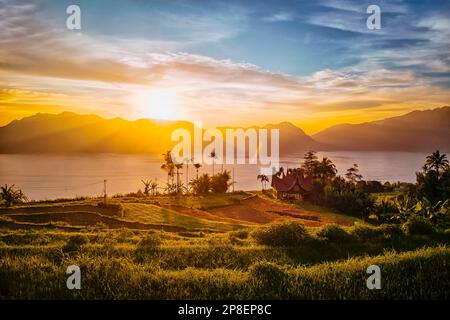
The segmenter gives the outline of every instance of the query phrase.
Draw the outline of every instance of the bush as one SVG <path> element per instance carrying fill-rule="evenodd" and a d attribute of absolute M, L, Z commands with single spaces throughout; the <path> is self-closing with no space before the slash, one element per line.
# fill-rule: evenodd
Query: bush
<path fill-rule="evenodd" d="M 399 237 L 403 235 L 403 232 L 400 226 L 401 225 L 393 224 L 382 224 L 382 225 L 378 227 L 378 228 L 382 234 L 386 237 L 390 238 L 395 237 Z"/>
<path fill-rule="evenodd" d="M 197 195 L 207 194 L 210 190 L 211 186 L 211 179 L 208 174 L 203 174 L 197 178 L 192 180 L 190 184 L 192 188 L 192 192 Z"/>
<path fill-rule="evenodd" d="M 252 235 L 259 244 L 274 246 L 294 246 L 302 244 L 305 240 L 309 238 L 309 234 L 304 225 L 298 222 L 294 221 L 286 221 L 288 222 L 275 223 L 268 226 L 260 228 L 254 231 Z"/>
<path fill-rule="evenodd" d="M 216 174 L 211 177 L 211 189 L 213 193 L 225 193 L 228 189 L 230 187 L 231 183 L 230 184 L 231 176 L 230 171 L 226 170 L 223 171 L 223 172 Z"/>
<path fill-rule="evenodd" d="M 249 270 L 250 278 L 254 286 L 259 289 L 259 294 L 271 296 L 279 294 L 285 288 L 285 284 L 287 280 L 288 276 L 285 270 L 280 266 L 278 264 L 266 261 L 259 261 L 250 266 Z"/>
<path fill-rule="evenodd" d="M 343 213 L 359 217 L 368 215 L 374 206 L 375 201 L 371 196 L 365 193 L 361 192 L 357 190 L 336 190 L 331 187 L 327 187 L 325 190 L 325 204 L 330 207 L 335 209 Z"/>
<path fill-rule="evenodd" d="M 366 240 L 371 240 L 379 238 L 382 234 L 382 231 L 374 227 L 366 225 L 356 224 L 353 228 L 351 232 L 351 234 L 357 238 L 357 239 L 365 241 Z"/>
<path fill-rule="evenodd" d="M 233 231 L 229 233 L 229 237 L 231 238 L 246 239 L 247 239 L 249 234 L 247 230 L 239 230 L 237 231 Z"/>
<path fill-rule="evenodd" d="M 408 235 L 429 235 L 435 233 L 435 229 L 429 220 L 426 219 L 421 217 L 413 216 L 405 222 L 402 226 L 403 231 Z"/>
<path fill-rule="evenodd" d="M 329 242 L 345 242 L 350 240 L 351 239 L 351 235 L 344 229 L 340 226 L 336 224 L 328 224 L 324 226 L 316 233 L 319 237 L 323 238 Z"/>
<path fill-rule="evenodd" d="M 147 250 L 150 249 L 154 249 L 158 248 L 161 244 L 161 242 L 160 238 L 155 235 L 148 235 L 139 241 L 138 245 L 138 249 L 143 249 Z"/>
<path fill-rule="evenodd" d="M 89 243 L 89 238 L 84 235 L 74 235 L 76 236 L 71 236 L 63 248 L 63 252 L 71 252 L 80 251 L 85 244 Z"/>

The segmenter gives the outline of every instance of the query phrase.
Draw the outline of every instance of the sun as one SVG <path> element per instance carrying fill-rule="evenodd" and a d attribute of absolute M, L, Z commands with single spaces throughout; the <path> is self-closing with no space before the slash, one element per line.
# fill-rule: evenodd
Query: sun
<path fill-rule="evenodd" d="M 174 120 L 180 118 L 180 113 L 181 109 L 177 100 L 177 92 L 172 90 L 150 90 L 139 93 L 137 96 L 137 103 L 140 110 L 143 116 L 147 118 L 165 120 Z"/>

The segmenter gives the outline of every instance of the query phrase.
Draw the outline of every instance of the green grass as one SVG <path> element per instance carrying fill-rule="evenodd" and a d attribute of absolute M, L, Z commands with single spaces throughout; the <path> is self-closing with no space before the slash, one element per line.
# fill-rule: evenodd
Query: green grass
<path fill-rule="evenodd" d="M 175 211 L 149 204 L 135 203 L 124 203 L 125 214 L 124 219 L 126 220 L 152 224 L 158 224 L 182 227 L 191 230 L 199 230 L 204 229 L 204 230 L 227 231 L 242 228 L 242 226 L 238 224 L 222 223 L 203 219 L 183 214 L 180 214 Z"/>
<path fill-rule="evenodd" d="M 360 220 L 305 203 L 296 204 L 295 207 L 326 219 L 342 221 L 342 225 L 324 227 L 288 228 L 293 236 L 286 238 L 286 228 L 273 228 L 262 243 L 257 235 L 267 227 L 215 221 L 180 213 L 163 207 L 167 204 L 203 209 L 237 203 L 254 193 L 239 193 L 201 197 L 115 198 L 110 203 L 123 203 L 125 214 L 120 219 L 155 225 L 182 227 L 188 231 L 171 232 L 156 230 L 108 229 L 99 224 L 72 230 L 65 229 L 58 225 L 40 230 L 11 230 L 0 227 L 0 299 L 393 299 L 425 299 L 450 298 L 450 233 L 439 231 L 421 235 L 409 233 L 397 225 L 375 227 L 362 224 Z M 82 272 L 82 291 L 71 291 L 66 288 L 66 267 L 73 264 L 80 265 Z M 367 290 L 365 283 L 367 278 L 366 269 L 371 264 L 380 265 L 382 272 L 382 290 Z M 96 204 L 96 199 L 81 200 L 80 204 Z M 295 233 L 302 228 L 305 236 L 295 238 Z M 76 235 L 81 242 L 74 241 Z M 285 241 L 294 237 L 296 241 Z M 261 198 L 267 196 L 257 193 Z M 52 206 L 62 205 L 56 202 Z"/>
<path fill-rule="evenodd" d="M 181 270 L 164 270 L 149 264 L 139 264 L 126 257 L 95 257 L 80 255 L 75 258 L 62 258 L 60 265 L 41 256 L 32 256 L 25 259 L 18 257 L 4 257 L 1 261 L 0 275 L 1 299 L 17 298 L 22 299 L 256 299 L 439 299 L 448 299 L 450 290 L 449 275 L 450 247 L 436 247 L 398 254 L 388 253 L 378 256 L 321 264 L 310 267 L 290 267 L 274 265 L 268 268 L 252 268 L 246 271 L 227 268 L 204 269 L 198 268 L 188 268 Z M 78 264 L 82 271 L 82 291 L 70 291 L 65 288 L 66 275 L 64 265 Z M 367 290 L 365 283 L 367 277 L 366 268 L 373 264 L 380 266 L 382 273 L 382 290 Z"/>
<path fill-rule="evenodd" d="M 336 299 L 423 299 L 448 298 L 449 290 L 450 237 L 448 233 L 440 233 L 424 236 L 391 233 L 384 227 L 366 227 L 372 230 L 364 232 L 357 228 L 345 228 L 351 238 L 344 242 L 334 239 L 321 239 L 317 228 L 306 228 L 309 236 L 294 246 L 282 247 L 259 245 L 251 235 L 257 228 L 250 229 L 246 232 L 214 234 L 200 234 L 196 237 L 185 236 L 181 233 L 153 232 L 123 229 L 110 231 L 104 230 L 78 232 L 50 231 L 22 231 L 0 230 L 0 299 L 184 299 Z M 82 290 L 74 293 L 65 288 L 65 268 L 73 263 L 82 268 Z M 382 272 L 382 291 L 368 291 L 365 285 L 366 269 L 371 264 L 380 265 Z M 86 238 L 87 242 L 74 252 L 64 252 L 63 248 L 76 234 Z M 149 235 L 159 240 L 151 247 L 139 247 L 140 240 Z"/>

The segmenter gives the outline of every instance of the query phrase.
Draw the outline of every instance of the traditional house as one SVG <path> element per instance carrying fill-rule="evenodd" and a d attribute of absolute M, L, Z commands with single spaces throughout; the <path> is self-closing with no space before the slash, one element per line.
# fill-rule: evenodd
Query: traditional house
<path fill-rule="evenodd" d="M 277 199 L 292 198 L 299 198 L 304 195 L 311 191 L 312 187 L 312 179 L 304 176 L 302 169 L 289 169 L 285 175 L 283 170 L 281 170 L 277 173 L 272 176 L 271 186 L 274 188 L 277 193 Z"/>

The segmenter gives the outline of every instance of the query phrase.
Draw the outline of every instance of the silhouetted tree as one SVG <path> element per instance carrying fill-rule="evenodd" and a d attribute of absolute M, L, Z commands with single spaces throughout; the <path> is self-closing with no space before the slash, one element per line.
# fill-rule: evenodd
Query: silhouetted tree
<path fill-rule="evenodd" d="M 206 173 L 195 179 L 193 179 L 190 183 L 191 187 L 194 194 L 199 195 L 205 194 L 209 192 L 211 188 L 211 180 L 208 174 Z"/>
<path fill-rule="evenodd" d="M 172 186 L 174 185 L 173 180 L 175 173 L 175 165 L 172 158 L 171 151 L 167 151 L 163 156 L 164 163 L 161 165 L 161 169 L 165 170 L 166 171 L 168 176 L 167 181 L 167 189 L 171 194 L 170 190 L 174 189 L 173 188 Z"/>
<path fill-rule="evenodd" d="M 24 194 L 21 189 L 14 190 L 14 184 L 9 187 L 6 183 L 4 186 L 0 187 L 0 198 L 3 200 L 6 207 L 9 207 L 14 204 L 22 203 L 27 200 L 27 198 Z"/>
<path fill-rule="evenodd" d="M 260 180 L 261 181 L 262 189 L 263 190 L 267 189 L 266 188 L 266 183 L 269 182 L 269 178 L 265 175 L 261 174 L 257 176 L 257 180 Z"/>
<path fill-rule="evenodd" d="M 144 185 L 144 195 L 148 196 L 150 193 L 151 185 L 152 181 L 150 180 L 146 180 L 148 181 L 141 180 L 141 181 Z"/>
<path fill-rule="evenodd" d="M 209 155 L 212 160 L 212 174 L 214 177 L 215 172 L 214 174 L 215 160 L 217 157 L 215 149 L 211 151 L 210 155 Z"/>
<path fill-rule="evenodd" d="M 315 177 L 317 167 L 319 163 L 318 158 L 316 154 L 316 151 L 310 151 L 306 152 L 304 156 L 304 161 L 301 167 L 306 175 L 311 177 Z"/>
<path fill-rule="evenodd" d="M 198 180 L 199 176 L 199 168 L 200 168 L 203 166 L 199 163 L 195 163 L 194 166 L 196 169 L 196 177 Z"/>
<path fill-rule="evenodd" d="M 346 172 L 345 176 L 349 182 L 355 183 L 359 181 L 361 181 L 363 176 L 359 173 L 359 169 L 358 164 L 354 164 L 352 168 L 347 169 L 347 174 Z"/>
<path fill-rule="evenodd" d="M 449 162 L 447 158 L 446 154 L 441 154 L 439 150 L 434 151 L 431 155 L 427 156 L 425 165 L 424 166 L 425 171 L 432 169 L 439 173 L 445 170 L 449 167 Z"/>
<path fill-rule="evenodd" d="M 211 188 L 212 192 L 217 193 L 222 193 L 226 192 L 231 185 L 230 181 L 231 179 L 231 175 L 230 171 L 226 170 L 223 171 L 211 177 Z"/>

